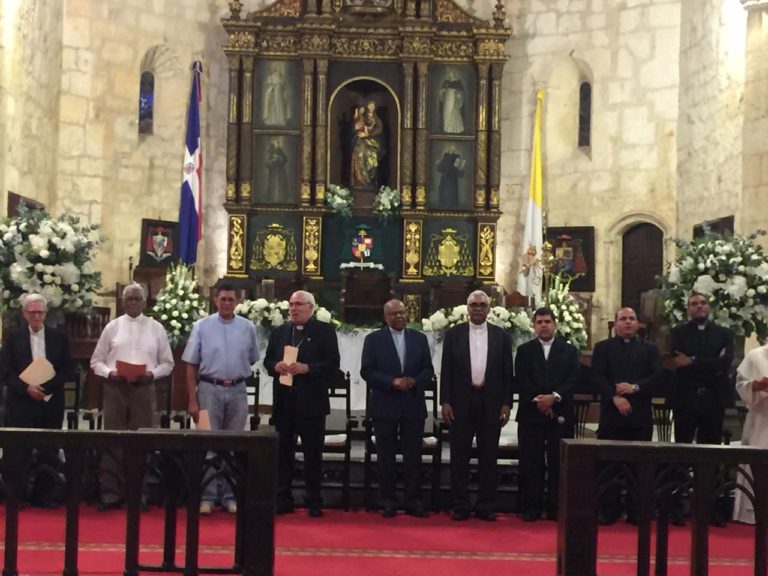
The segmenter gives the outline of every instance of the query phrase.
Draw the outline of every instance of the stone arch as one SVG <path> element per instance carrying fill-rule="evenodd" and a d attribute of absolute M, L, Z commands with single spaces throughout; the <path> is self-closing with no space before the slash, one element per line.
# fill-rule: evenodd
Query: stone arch
<path fill-rule="evenodd" d="M 179 69 L 179 61 L 169 47 L 164 45 L 156 45 L 151 47 L 144 53 L 139 66 L 139 91 L 138 114 L 137 119 L 139 136 L 145 138 L 155 133 L 155 121 L 157 117 L 157 107 L 163 103 L 156 98 L 156 94 L 163 94 L 161 86 L 167 83 L 167 79 L 173 77 Z"/>
<path fill-rule="evenodd" d="M 547 84 L 547 90 L 545 122 L 544 132 L 547 136 L 546 153 L 549 162 L 570 161 L 579 150 L 579 132 L 580 92 L 582 84 L 586 82 L 591 86 L 593 81 L 593 72 L 591 66 L 585 61 L 570 55 L 555 58 L 551 64 Z M 583 148 L 580 155 L 584 154 Z"/>
<path fill-rule="evenodd" d="M 602 304 L 601 317 L 598 326 L 605 326 L 621 304 L 622 256 L 622 242 L 624 234 L 635 225 L 645 223 L 654 225 L 661 230 L 664 239 L 663 248 L 663 261 L 668 262 L 671 256 L 670 251 L 672 244 L 668 241 L 673 232 L 673 228 L 668 220 L 656 213 L 638 210 L 622 214 L 606 227 L 604 237 L 600 243 L 601 249 L 598 254 L 602 253 L 605 260 L 601 285 L 605 287 L 605 294 Z M 598 339 L 605 337 L 604 333 L 598 335 Z"/>

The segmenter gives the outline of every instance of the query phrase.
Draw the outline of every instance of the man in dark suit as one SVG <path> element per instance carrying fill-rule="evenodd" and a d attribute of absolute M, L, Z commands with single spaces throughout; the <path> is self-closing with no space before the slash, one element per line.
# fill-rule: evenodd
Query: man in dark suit
<path fill-rule="evenodd" d="M 675 443 L 692 443 L 695 439 L 698 444 L 721 444 L 725 409 L 734 405 L 734 389 L 729 374 L 734 355 L 734 335 L 727 329 L 711 322 L 709 302 L 707 296 L 692 292 L 687 301 L 688 322 L 676 326 L 671 333 L 671 345 L 675 355 L 672 361 L 674 372 L 671 391 L 668 398 L 668 404 L 673 410 Z M 724 525 L 728 516 L 727 501 L 721 499 L 713 510 L 712 523 L 716 525 Z M 683 525 L 682 506 L 678 501 L 672 512 L 671 520 L 674 525 Z"/>
<path fill-rule="evenodd" d="M 307 494 L 308 516 L 322 517 L 321 503 L 322 456 L 325 428 L 325 417 L 330 411 L 328 391 L 333 378 L 338 377 L 340 359 L 335 329 L 332 325 L 314 319 L 315 300 L 312 294 L 304 291 L 296 291 L 289 298 L 289 312 L 291 320 L 273 331 L 270 337 L 264 363 L 266 370 L 273 379 L 273 420 L 279 436 L 277 514 L 293 512 L 293 501 L 291 485 L 297 438 L 301 437 L 304 460 L 304 476 Z M 296 362 L 285 361 L 287 347 L 298 352 Z"/>
<path fill-rule="evenodd" d="M 507 423 L 511 404 L 511 389 L 513 373 L 512 344 L 510 334 L 498 327 L 488 324 L 486 320 L 491 306 L 488 297 L 482 290 L 470 293 L 467 303 L 470 321 L 451 328 L 445 334 L 442 359 L 440 392 L 443 422 L 450 427 L 450 458 L 453 505 L 452 519 L 459 521 L 469 518 L 470 505 L 468 492 L 469 478 L 469 466 L 473 437 L 477 436 L 479 475 L 479 488 L 475 511 L 476 518 L 488 521 L 495 520 L 494 508 L 495 500 L 498 445 L 501 428 Z"/>
<path fill-rule="evenodd" d="M 36 293 L 24 296 L 22 312 L 26 324 L 10 332 L 4 342 L 2 367 L 6 393 L 5 426 L 19 428 L 36 428 L 60 430 L 63 424 L 64 406 L 64 383 L 74 378 L 74 368 L 66 335 L 44 325 L 47 308 L 45 299 Z M 56 480 L 53 471 L 59 468 L 58 451 L 38 451 L 36 458 L 38 471 L 33 482 L 30 501 L 34 506 L 51 507 L 55 505 L 52 494 Z M 40 357 L 46 358 L 53 367 L 55 374 L 50 380 L 39 385 L 23 381 L 20 376 L 33 360 Z"/>
<path fill-rule="evenodd" d="M 398 435 L 403 456 L 404 500 L 406 514 L 418 517 L 428 517 L 423 507 L 421 491 L 421 449 L 424 424 L 427 413 L 425 405 L 424 391 L 434 373 L 427 339 L 422 333 L 405 328 L 406 318 L 403 302 L 391 299 L 384 306 L 384 318 L 387 326 L 366 336 L 363 347 L 361 365 L 361 375 L 366 382 L 369 390 L 368 417 L 372 418 L 374 426 L 379 477 L 380 505 L 382 517 L 395 517 L 396 504 L 395 491 L 395 466 Z"/>
<path fill-rule="evenodd" d="M 638 337 L 639 324 L 635 311 L 630 308 L 622 308 L 616 313 L 614 327 L 615 337 L 599 342 L 594 349 L 591 366 L 595 386 L 601 396 L 601 408 L 598 438 L 609 440 L 651 441 L 653 432 L 652 397 L 660 392 L 664 382 L 664 373 L 658 348 L 653 344 Z M 614 524 L 622 513 L 619 490 L 607 490 L 601 506 L 600 523 L 605 525 Z M 629 522 L 635 522 L 635 516 L 629 505 L 627 517 Z"/>
<path fill-rule="evenodd" d="M 523 500 L 523 521 L 537 521 L 546 508 L 547 519 L 557 520 L 559 469 L 559 447 L 561 438 L 573 438 L 575 422 L 573 403 L 573 390 L 577 382 L 579 366 L 579 352 L 574 346 L 555 336 L 556 324 L 553 312 L 548 308 L 541 308 L 535 311 L 533 325 L 537 337 L 518 348 L 515 363 L 515 387 L 520 399 L 517 414 L 521 477 L 520 484 Z M 543 493 L 546 473 L 547 499 L 545 508 Z"/>

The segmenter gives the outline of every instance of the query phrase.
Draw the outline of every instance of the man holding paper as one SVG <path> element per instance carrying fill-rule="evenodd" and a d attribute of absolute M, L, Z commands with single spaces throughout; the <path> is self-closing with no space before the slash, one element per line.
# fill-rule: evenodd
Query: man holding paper
<path fill-rule="evenodd" d="M 313 319 L 315 299 L 308 291 L 296 291 L 289 298 L 290 321 L 275 329 L 271 334 L 264 362 L 265 369 L 273 379 L 273 416 L 279 439 L 277 514 L 293 512 L 293 500 L 291 486 L 297 437 L 301 437 L 303 453 L 308 516 L 322 517 L 320 489 L 322 473 L 322 453 L 325 429 L 325 417 L 330 411 L 328 391 L 329 384 L 339 371 L 340 359 L 335 329 L 331 324 Z"/>
<path fill-rule="evenodd" d="M 103 404 L 104 430 L 134 430 L 153 427 L 156 402 L 155 380 L 169 375 L 173 369 L 174 361 L 165 330 L 159 322 L 143 315 L 146 304 L 145 290 L 138 284 L 132 283 L 123 288 L 122 299 L 125 314 L 109 322 L 102 333 L 92 356 L 90 365 L 95 374 L 105 379 L 103 386 Z M 101 489 L 99 510 L 103 511 L 118 508 L 124 499 L 122 487 L 124 483 L 123 458 L 118 448 L 109 448 L 103 452 L 99 477 Z"/>
<path fill-rule="evenodd" d="M 3 380 L 7 388 L 5 426 L 20 428 L 61 429 L 64 415 L 64 382 L 74 379 L 74 368 L 66 335 L 44 325 L 47 310 L 46 299 L 38 294 L 29 294 L 22 297 L 22 314 L 27 324 L 9 332 L 3 346 L 2 364 Z M 42 467 L 32 484 L 31 504 L 49 508 L 55 505 L 52 494 L 56 479 L 49 469 L 57 470 L 59 463 L 58 452 L 38 451 L 37 464 Z"/>
<path fill-rule="evenodd" d="M 216 304 L 218 312 L 195 322 L 193 329 L 182 358 L 187 364 L 188 410 L 201 430 L 207 415 L 210 430 L 221 430 L 244 431 L 248 417 L 246 381 L 252 374 L 252 366 L 259 358 L 256 328 L 252 322 L 234 314 L 238 301 L 233 285 L 221 283 L 216 290 Z M 214 471 L 209 467 L 206 474 L 206 482 L 200 505 L 200 514 L 207 515 L 212 512 L 214 501 L 218 499 L 225 510 L 234 515 L 237 511 L 237 504 L 230 484 L 219 476 L 208 482 Z"/>

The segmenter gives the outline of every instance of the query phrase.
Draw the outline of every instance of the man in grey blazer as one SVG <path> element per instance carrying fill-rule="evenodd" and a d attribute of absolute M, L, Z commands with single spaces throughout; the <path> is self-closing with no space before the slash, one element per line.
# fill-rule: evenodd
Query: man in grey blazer
<path fill-rule="evenodd" d="M 379 477 L 380 505 L 381 515 L 387 518 L 395 516 L 396 505 L 395 492 L 395 465 L 398 436 L 403 457 L 404 499 L 406 514 L 418 517 L 426 517 L 421 496 L 421 446 L 426 412 L 424 391 L 433 375 L 433 367 L 427 339 L 422 333 L 405 328 L 406 320 L 404 304 L 398 300 L 390 300 L 384 306 L 384 318 L 387 326 L 366 336 L 362 352 L 361 373 L 369 388 L 368 417 L 372 418 L 374 426 Z"/>
<path fill-rule="evenodd" d="M 467 520 L 470 512 L 468 488 L 469 480 L 469 466 L 473 437 L 477 437 L 479 473 L 479 487 L 475 510 L 475 517 L 488 521 L 495 520 L 494 507 L 495 503 L 497 459 L 500 430 L 508 421 L 511 403 L 511 391 L 513 368 L 511 336 L 501 328 L 488 324 L 486 319 L 490 310 L 488 295 L 478 290 L 469 295 L 467 302 L 470 321 L 453 327 L 446 332 L 443 347 L 440 391 L 443 422 L 450 427 L 450 460 L 453 507 L 452 519 L 459 521 Z"/>

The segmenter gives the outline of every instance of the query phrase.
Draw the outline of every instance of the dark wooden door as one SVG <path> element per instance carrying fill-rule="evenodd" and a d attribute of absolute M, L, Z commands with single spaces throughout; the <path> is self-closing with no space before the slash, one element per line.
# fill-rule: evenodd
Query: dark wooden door
<path fill-rule="evenodd" d="M 643 223 L 634 226 L 627 230 L 623 236 L 622 263 L 622 306 L 633 308 L 639 315 L 641 300 L 641 293 L 656 287 L 656 277 L 662 274 L 663 268 L 663 232 L 653 224 Z"/>

